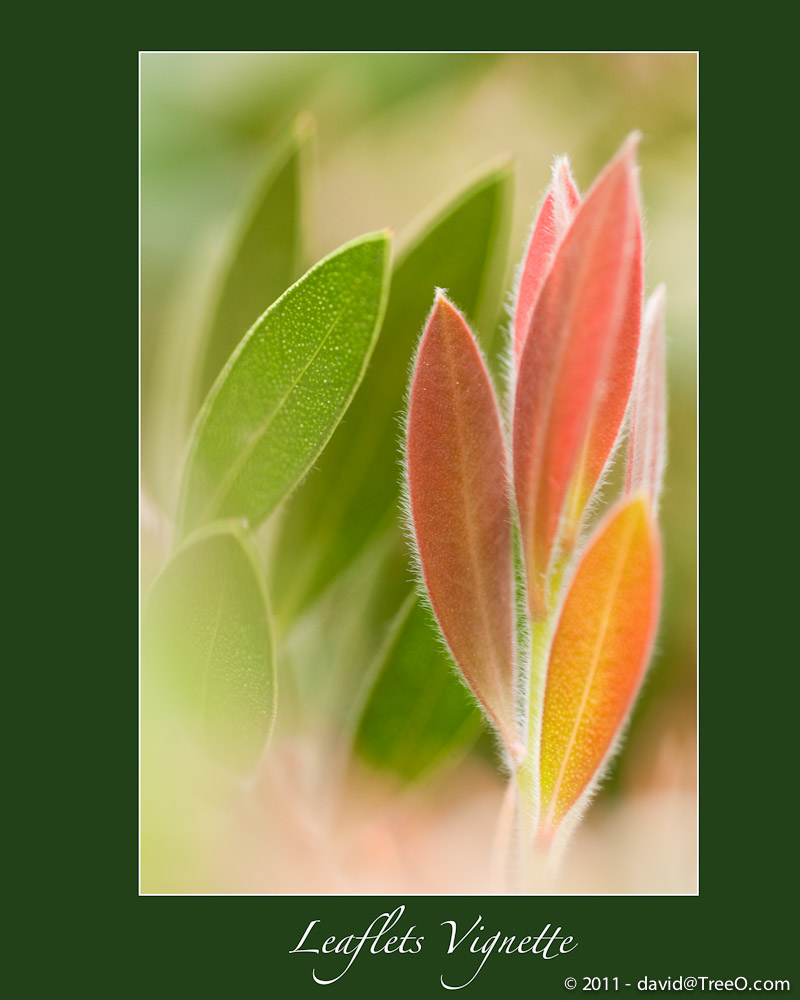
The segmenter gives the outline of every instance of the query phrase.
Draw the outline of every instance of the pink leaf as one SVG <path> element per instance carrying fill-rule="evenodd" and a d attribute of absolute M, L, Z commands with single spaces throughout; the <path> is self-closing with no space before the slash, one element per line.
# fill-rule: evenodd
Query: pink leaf
<path fill-rule="evenodd" d="M 505 451 L 499 414 L 490 378 L 474 338 L 460 312 L 439 292 L 421 340 L 412 378 L 407 435 L 408 480 L 411 516 L 426 588 L 444 638 L 465 679 L 500 730 L 513 756 L 520 753 L 514 718 L 514 611 L 511 526 Z"/>
<path fill-rule="evenodd" d="M 636 136 L 630 138 L 588 192 L 556 254 L 535 306 L 530 328 L 521 356 L 516 389 L 514 421 L 514 476 L 527 574 L 530 614 L 540 621 L 548 612 L 546 575 L 558 536 L 566 552 L 574 545 L 584 508 L 611 454 L 628 403 L 635 368 L 641 316 L 642 272 L 642 236 L 635 160 Z"/>
<path fill-rule="evenodd" d="M 664 332 L 665 294 L 664 285 L 659 285 L 646 305 L 632 397 L 632 409 L 626 485 L 627 493 L 644 490 L 651 498 L 655 510 L 658 506 L 666 461 L 666 381 Z"/>
<path fill-rule="evenodd" d="M 568 161 L 565 156 L 557 160 L 553 168 L 553 178 L 537 216 L 530 239 L 519 284 L 518 295 L 514 318 L 514 350 L 515 362 L 518 367 L 524 344 L 528 334 L 535 304 L 557 247 L 567 230 L 580 203 L 580 196 L 571 174 Z"/>

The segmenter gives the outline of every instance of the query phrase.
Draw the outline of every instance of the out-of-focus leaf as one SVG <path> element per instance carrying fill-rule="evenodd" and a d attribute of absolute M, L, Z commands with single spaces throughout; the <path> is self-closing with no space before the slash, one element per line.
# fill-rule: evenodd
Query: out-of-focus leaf
<path fill-rule="evenodd" d="M 253 527 L 262 522 L 302 477 L 321 451 L 349 403 L 363 375 L 383 318 L 389 282 L 390 234 L 383 232 L 362 237 L 344 246 L 316 265 L 267 310 L 239 345 L 210 392 L 195 423 L 184 476 L 179 520 L 182 535 L 209 521 L 232 516 L 246 518 Z"/>
<path fill-rule="evenodd" d="M 166 512 L 174 514 L 180 460 L 186 446 L 189 430 L 206 393 L 237 344 L 263 311 L 302 274 L 303 229 L 309 154 L 314 131 L 313 117 L 303 113 L 269 150 L 258 186 L 243 210 L 226 245 L 211 253 L 207 247 L 183 277 L 163 318 L 155 350 L 155 359 L 144 395 L 145 473 L 148 484 Z"/>
<path fill-rule="evenodd" d="M 211 296 L 208 289 L 214 283 L 219 267 L 220 248 L 208 244 L 196 247 L 192 259 L 174 285 L 160 320 L 154 359 L 147 379 L 142 375 L 142 481 L 166 515 L 174 522 L 180 484 L 181 465 L 193 416 L 192 402 L 194 374 Z"/>
<path fill-rule="evenodd" d="M 631 708 L 651 654 L 659 615 L 661 579 L 660 539 L 648 497 L 641 494 L 621 500 L 599 526 L 579 564 L 562 609 L 552 645 L 546 681 L 541 742 L 541 795 L 540 832 L 549 841 L 564 818 L 601 772 L 610 755 Z"/>
<path fill-rule="evenodd" d="M 298 278 L 302 269 L 303 238 L 302 221 L 310 143 L 315 129 L 314 119 L 305 112 L 297 117 L 291 127 L 269 151 L 269 159 L 254 197 L 241 218 L 236 235 L 231 242 L 220 276 L 218 288 L 198 362 L 191 420 L 236 346 L 266 308 Z"/>
<path fill-rule="evenodd" d="M 201 530 L 176 551 L 155 582 L 145 602 L 143 617 L 143 671 L 170 690 L 212 747 L 234 769 L 245 772 L 254 764 L 268 740 L 275 713 L 276 691 L 271 630 L 266 598 L 253 546 L 236 523 L 224 523 Z"/>
<path fill-rule="evenodd" d="M 307 613 L 295 620 L 280 642 L 281 663 L 290 679 L 282 693 L 282 707 L 287 702 L 283 695 L 291 684 L 297 693 L 298 718 L 308 717 L 321 709 L 340 723 L 352 722 L 353 706 L 364 686 L 365 674 L 385 645 L 387 636 L 400 608 L 414 588 L 408 563 L 408 548 L 406 540 L 396 532 L 388 530 L 365 548 L 359 556 L 325 592 Z"/>
<path fill-rule="evenodd" d="M 513 175 L 506 165 L 489 170 L 452 200 L 397 258 L 383 331 L 366 375 L 351 407 L 321 458 L 287 507 L 271 562 L 271 589 L 278 621 L 285 622 L 314 599 L 388 522 L 396 519 L 400 476 L 398 458 L 400 420 L 410 364 L 436 286 L 446 288 L 479 333 L 492 334 L 499 306 L 500 286 L 506 261 Z"/>
<path fill-rule="evenodd" d="M 535 306 L 530 331 L 523 349 L 516 386 L 514 424 L 514 478 L 527 575 L 529 607 L 533 620 L 542 620 L 548 612 L 545 578 L 559 531 L 562 548 L 568 553 L 574 545 L 585 506 L 613 450 L 629 400 L 637 356 L 641 315 L 642 271 L 641 223 L 635 160 L 635 141 L 632 137 L 605 170 L 588 193 L 558 249 Z"/>
<path fill-rule="evenodd" d="M 536 218 L 526 253 L 520 278 L 513 324 L 514 350 L 515 363 L 518 365 L 529 330 L 534 308 L 557 247 L 567 230 L 580 203 L 580 196 L 571 174 L 567 159 L 563 157 L 558 159 L 553 169 L 553 179 Z"/>
<path fill-rule="evenodd" d="M 660 284 L 647 303 L 643 323 L 639 354 L 632 395 L 631 420 L 626 489 L 629 493 L 643 490 L 648 493 L 656 511 L 662 489 L 667 447 L 666 422 L 667 418 L 665 352 L 665 288 Z"/>
<path fill-rule="evenodd" d="M 419 779 L 470 746 L 481 730 L 482 714 L 456 675 L 452 664 L 438 638 L 429 612 L 415 595 L 410 595 L 398 615 L 390 639 L 377 664 L 375 676 L 356 728 L 355 747 L 360 756 L 374 766 L 394 773 L 409 781 Z"/>
<path fill-rule="evenodd" d="M 410 393 L 407 438 L 407 465 L 411 518 L 426 588 L 441 631 L 455 660 L 473 691 L 495 722 L 513 753 L 519 741 L 515 717 L 515 606 L 513 588 L 511 512 L 503 431 L 491 381 L 476 343 L 463 318 L 442 293 L 438 294 L 425 330 L 415 364 Z"/>

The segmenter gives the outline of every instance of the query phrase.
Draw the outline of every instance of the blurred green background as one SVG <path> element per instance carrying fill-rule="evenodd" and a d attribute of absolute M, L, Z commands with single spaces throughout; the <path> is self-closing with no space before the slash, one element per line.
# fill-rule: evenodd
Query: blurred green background
<path fill-rule="evenodd" d="M 238 207 L 248 198 L 270 145 L 301 111 L 311 111 L 317 123 L 313 180 L 306 216 L 306 266 L 359 234 L 392 225 L 400 235 L 478 169 L 502 155 L 513 155 L 517 175 L 506 289 L 508 293 L 555 155 L 568 153 L 578 186 L 584 191 L 629 132 L 637 128 L 643 135 L 639 154 L 646 230 L 646 288 L 666 283 L 670 414 L 670 451 L 662 518 L 665 538 L 665 601 L 657 656 L 635 715 L 627 748 L 603 794 L 609 796 L 637 778 L 635 761 L 649 760 L 666 737 L 684 748 L 695 732 L 696 258 L 696 57 L 692 54 L 150 54 L 141 56 L 141 216 L 143 488 L 153 498 L 159 491 L 150 481 L 151 444 L 164 432 L 150 407 L 161 339 L 173 316 L 177 291 L 218 249 Z M 681 780 L 691 785 L 694 772 L 691 766 Z M 302 658 L 303 634 L 294 639 Z"/>

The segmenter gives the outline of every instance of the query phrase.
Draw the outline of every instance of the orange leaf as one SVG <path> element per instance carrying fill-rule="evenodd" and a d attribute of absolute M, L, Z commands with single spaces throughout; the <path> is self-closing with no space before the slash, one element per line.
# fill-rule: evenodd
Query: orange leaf
<path fill-rule="evenodd" d="M 549 841 L 567 814 L 591 785 L 607 761 L 632 706 L 652 650 L 659 613 L 661 577 L 659 536 L 648 498 L 641 494 L 621 500 L 598 528 L 577 569 L 562 610 L 553 641 L 546 680 L 541 741 L 541 792 L 540 833 L 545 842 Z"/>

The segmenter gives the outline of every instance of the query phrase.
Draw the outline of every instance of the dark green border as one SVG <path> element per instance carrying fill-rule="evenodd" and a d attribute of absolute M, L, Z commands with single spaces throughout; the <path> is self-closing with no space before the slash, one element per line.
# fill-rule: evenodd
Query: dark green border
<path fill-rule="evenodd" d="M 797 653 L 776 653 L 748 628 L 750 622 L 771 622 L 777 599 L 760 597 L 764 573 L 756 570 L 761 534 L 741 471 L 743 461 L 763 489 L 764 475 L 752 449 L 760 447 L 752 426 L 758 362 L 767 332 L 743 302 L 747 284 L 730 255 L 744 249 L 743 228 L 762 210 L 770 150 L 753 144 L 756 106 L 750 87 L 757 73 L 740 47 L 727 54 L 701 47 L 701 427 L 702 483 L 701 676 L 700 896 L 696 897 L 473 898 L 263 897 L 247 901 L 187 903 L 161 898 L 136 898 L 134 820 L 135 764 L 124 782 L 136 720 L 131 706 L 134 657 L 123 653 L 105 665 L 111 674 L 120 757 L 109 755 L 103 776 L 118 792 L 120 831 L 112 835 L 103 821 L 96 856 L 108 892 L 135 922 L 127 959 L 166 995 L 200 974 L 203 996 L 255 990 L 268 996 L 404 996 L 441 994 L 438 977 L 447 967 L 444 919 L 469 922 L 481 913 L 485 927 L 520 934 L 537 932 L 547 923 L 562 926 L 580 945 L 572 954 L 551 962 L 528 956 L 493 957 L 468 992 L 470 996 L 495 996 L 512 983 L 529 996 L 561 996 L 565 976 L 615 976 L 634 984 L 642 975 L 789 978 L 794 945 L 783 911 L 795 849 L 796 824 L 788 818 L 787 791 L 796 781 L 796 747 L 789 716 L 796 704 L 784 687 Z M 105 254 L 91 280 L 103 286 L 93 307 L 124 318 L 104 334 L 104 379 L 119 378 L 119 387 L 130 386 L 133 297 L 135 206 L 120 192 L 119 179 L 108 164 L 94 173 L 95 197 L 116 210 L 118 254 Z M 346 977 L 330 987 L 316 987 L 311 979 L 312 956 L 289 954 L 309 921 L 318 918 L 330 934 L 360 933 L 376 915 L 401 903 L 427 940 L 420 956 L 361 956 Z M 123 97 L 112 126 L 126 175 L 135 156 L 136 52 L 118 54 Z M 132 538 L 130 563 L 120 558 L 110 615 L 100 631 L 114 650 L 135 642 L 136 625 L 126 617 L 135 555 Z M 132 488 L 133 460 L 119 446 L 108 456 L 123 513 Z M 134 444 L 135 397 L 121 389 L 109 411 L 118 414 L 121 438 Z M 128 519 L 116 517 L 105 525 L 113 539 L 127 539 Z M 768 532 L 784 522 L 784 507 L 764 526 Z"/>

